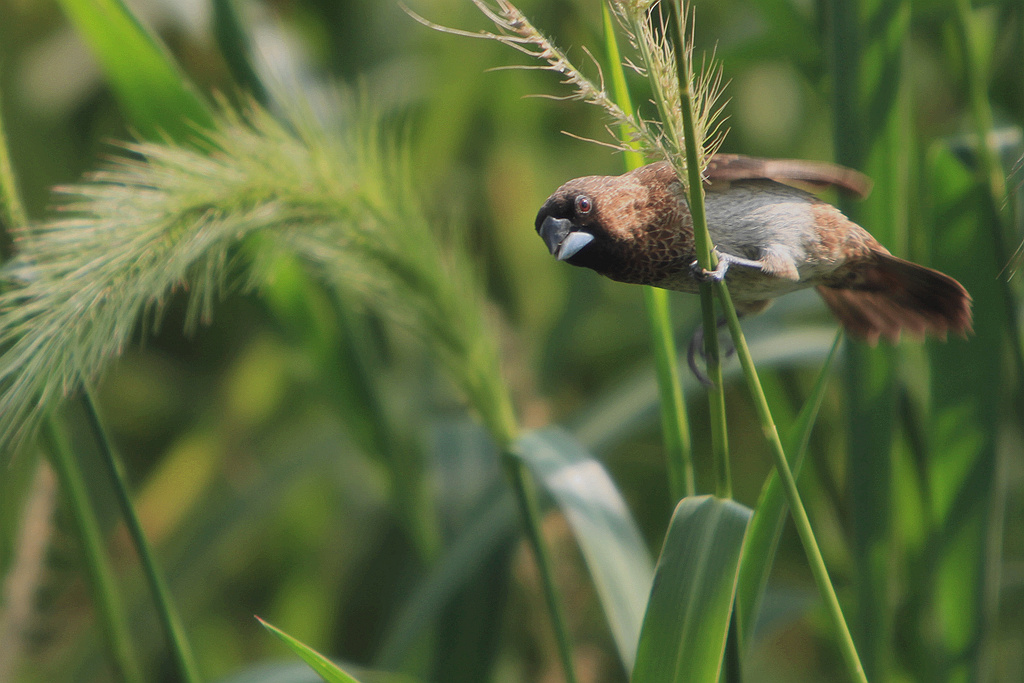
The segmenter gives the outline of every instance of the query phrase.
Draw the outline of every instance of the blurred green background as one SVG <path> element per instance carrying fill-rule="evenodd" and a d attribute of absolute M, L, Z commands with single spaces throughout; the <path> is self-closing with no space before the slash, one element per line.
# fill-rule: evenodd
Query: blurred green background
<path fill-rule="evenodd" d="M 415 338 L 387 326 L 378 314 L 338 309 L 322 293 L 309 304 L 314 320 L 283 320 L 273 303 L 256 295 L 231 294 L 217 306 L 212 323 L 184 334 L 185 295 L 172 299 L 159 328 L 140 337 L 105 374 L 97 398 L 137 495 L 138 510 L 166 571 L 206 678 L 301 681 L 301 669 L 252 618 L 256 613 L 323 652 L 346 661 L 438 681 L 558 681 L 561 674 L 538 582 L 515 519 L 492 445 Z M 834 581 L 877 665 L 875 680 L 1017 680 L 1024 667 L 1024 538 L 1022 534 L 1021 387 L 1007 310 L 1019 304 L 1020 274 L 1002 287 L 1020 228 L 1004 231 L 1002 251 L 989 244 L 995 213 L 973 180 L 971 73 L 957 39 L 955 4 L 941 1 L 834 3 L 805 0 L 696 1 L 698 49 L 715 49 L 728 83 L 726 152 L 850 162 L 876 177 L 875 194 L 862 206 L 844 206 L 895 253 L 951 272 L 975 295 L 976 337 L 851 352 L 832 378 L 801 484 Z M 561 133 L 608 140 L 602 113 L 575 102 L 525 97 L 565 94 L 551 72 L 487 70 L 528 60 L 503 46 L 431 32 L 389 0 L 240 2 L 261 77 L 313 93 L 337 83 L 359 94 L 409 147 L 418 192 L 436 225 L 463 224 L 500 339 L 506 376 L 524 427 L 565 424 L 605 462 L 655 553 L 674 505 L 667 490 L 649 337 L 639 290 L 553 261 L 532 228 L 535 213 L 550 191 L 573 176 L 622 172 L 620 155 Z M 0 0 L 0 93 L 13 165 L 32 218 L 45 217 L 56 187 L 96 167 L 133 133 L 88 50 L 54 1 Z M 7 647 L 17 658 L 15 681 L 103 681 L 112 676 L 80 569 L 80 549 L 58 502 L 28 633 Z M 818 681 L 839 671 L 799 543 L 786 528 L 747 673 L 750 681 Z M 789 296 L 745 326 L 781 429 L 799 409 L 830 345 L 835 324 L 812 291 Z M 979 68 L 1008 171 L 1024 151 L 1024 7 L 1007 0 L 979 4 L 971 16 L 984 57 Z M 211 6 L 203 0 L 129 2 L 203 93 L 239 94 L 213 34 Z M 588 576 L 563 519 L 554 511 L 545 520 L 567 604 L 582 680 L 625 681 Z M 732 360 L 727 393 L 736 499 L 753 507 L 770 466 L 767 448 Z M 581 46 L 602 52 L 601 13 L 596 0 L 522 0 L 521 9 L 586 71 L 598 77 Z M 149 667 L 169 671 L 133 554 L 99 475 L 93 483 Z M 20 457 L 0 477 L 0 571 L 8 569 L 34 459 Z M 468 0 L 409 0 L 412 10 L 440 24 L 471 30 L 492 28 Z M 706 400 L 690 377 L 685 380 L 701 491 L 712 489 Z M 697 297 L 671 297 L 681 348 L 700 320 Z M 434 580 L 445 562 L 456 565 L 456 599 L 433 605 Z M 853 51 L 836 50 L 835 25 L 847 10 L 859 16 Z M 469 559 L 450 552 L 469 527 L 483 532 Z M 856 87 L 844 97 L 840 79 L 846 67 L 856 70 Z M 263 662 L 283 662 L 279 680 L 256 668 Z M 1012 210 L 1024 174 L 1009 174 Z"/>

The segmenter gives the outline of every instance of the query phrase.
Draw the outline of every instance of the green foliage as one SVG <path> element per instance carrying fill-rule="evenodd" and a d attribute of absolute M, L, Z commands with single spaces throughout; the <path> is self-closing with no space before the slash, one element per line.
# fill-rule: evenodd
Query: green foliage
<path fill-rule="evenodd" d="M 652 562 L 633 519 L 614 484 L 598 461 L 594 460 L 570 435 L 554 430 L 526 434 L 517 442 L 520 454 L 552 496 L 570 524 L 590 572 L 599 599 L 602 603 L 623 664 L 628 671 L 633 666 L 640 629 L 653 575 Z"/>
<path fill-rule="evenodd" d="M 185 143 L 195 138 L 200 128 L 207 128 L 214 123 L 208 107 L 183 76 L 178 67 L 159 43 L 143 28 L 121 0 L 62 0 L 62 7 L 95 54 L 136 131 L 145 138 L 167 138 Z"/>
<path fill-rule="evenodd" d="M 511 430 L 504 389 L 495 383 L 496 356 L 482 323 L 470 273 L 442 271 L 443 259 L 394 152 L 382 149 L 372 129 L 333 133 L 295 117 L 286 126 L 255 106 L 244 119 L 225 112 L 210 135 L 213 146 L 196 150 L 158 143 L 133 143 L 125 147 L 135 158 L 121 157 L 82 185 L 63 187 L 62 217 L 20 233 L 18 257 L 9 265 L 9 288 L 0 298 L 0 344 L 8 349 L 0 360 L 0 450 L 7 450 L 34 427 L 44 406 L 84 378 L 92 380 L 126 344 L 144 317 L 161 318 L 164 302 L 176 287 L 190 291 L 186 327 L 212 319 L 214 305 L 234 280 L 251 289 L 266 281 L 281 252 L 297 255 L 314 272 L 340 290 L 383 307 L 431 341 L 495 433 L 510 436 Z M 464 258 L 451 261 L 465 268 Z"/>
<path fill-rule="evenodd" d="M 631 678 L 632 683 L 716 683 L 720 677 L 742 549 L 752 510 L 733 501 L 709 496 L 686 497 L 678 503 L 669 526 L 659 561 L 640 637 L 636 663 Z"/>
<path fill-rule="evenodd" d="M 269 631 L 279 638 L 290 649 L 311 667 L 327 683 L 360 683 L 357 679 L 348 674 L 323 655 L 276 627 L 260 619 L 260 623 Z"/>
<path fill-rule="evenodd" d="M 616 109 L 582 46 L 603 44 L 596 4 L 522 1 L 522 24 L 506 3 L 481 3 L 506 24 L 502 39 L 546 60 L 426 30 L 391 3 L 290 3 L 262 16 L 248 3 L 217 2 L 216 39 L 182 11 L 135 20 L 119 2 L 61 3 L 100 64 L 108 91 L 47 37 L 65 25 L 45 3 L 0 2 L 0 49 L 6 146 L 0 153 L 1 222 L 17 238 L 0 299 L 0 620 L 0 668 L 18 681 L 100 681 L 170 670 L 170 657 L 83 422 L 73 409 L 51 413 L 84 385 L 96 396 L 206 680 L 311 681 L 314 675 L 251 621 L 258 612 L 339 660 L 362 680 L 529 681 L 555 679 L 562 669 L 544 595 L 559 593 L 576 678 L 606 683 L 641 676 L 714 680 L 726 652 L 726 674 L 749 682 L 839 680 L 845 670 L 769 468 L 769 451 L 731 360 L 722 359 L 734 501 L 688 497 L 675 514 L 658 433 L 659 397 L 639 292 L 551 262 L 530 226 L 540 201 L 569 176 L 621 172 L 621 158 L 558 132 L 617 143 L 604 126 L 625 124 L 649 152 L 667 144 L 655 101 L 673 99 L 627 68 L 623 79 L 598 55 L 610 82 L 631 88 L 638 110 Z M 791 295 L 743 326 L 788 457 L 807 453 L 799 490 L 871 681 L 1009 681 L 1019 674 L 1021 495 L 1020 277 L 1002 270 L 1021 238 L 1018 177 L 1004 172 L 1022 156 L 1024 15 L 1019 3 L 822 2 L 697 2 L 696 63 L 715 46 L 728 87 L 729 151 L 835 160 L 856 166 L 876 179 L 871 199 L 842 207 L 893 251 L 954 275 L 974 296 L 975 336 L 872 350 L 850 343 L 834 348 L 834 325 L 813 296 Z M 33 503 L 30 483 L 53 413 L 83 479 L 62 486 L 48 553 L 25 567 L 16 535 Z M 551 581 L 537 572 L 500 467 L 504 454 L 535 473 L 545 515 L 532 521 L 550 556 Z M 684 376 L 698 492 L 715 491 L 708 412 L 693 379 Z M 413 11 L 446 26 L 495 30 L 471 2 L 410 2 Z M 626 59 L 658 54 L 661 32 L 630 20 L 620 9 Z M 683 345 L 699 318 L 696 298 L 670 295 Z M 359 98 L 322 98 L 324 75 L 359 84 Z M 244 103 L 209 108 L 191 82 Z M 11 597 L 11 575 L 29 572 L 35 595 Z M 26 623 L 8 623 L 10 601 L 35 606 Z M 521 99 L 540 92 L 599 105 Z M 653 592 L 650 550 L 664 541 Z M 734 589 L 736 636 L 725 636 Z M 485 72 L 526 61 L 535 71 Z M 235 95 L 239 82 L 253 89 L 254 105 Z M 844 360 L 827 372 L 830 345 Z M 105 140 L 141 137 L 111 151 Z M 44 212 L 51 186 L 63 188 Z"/>

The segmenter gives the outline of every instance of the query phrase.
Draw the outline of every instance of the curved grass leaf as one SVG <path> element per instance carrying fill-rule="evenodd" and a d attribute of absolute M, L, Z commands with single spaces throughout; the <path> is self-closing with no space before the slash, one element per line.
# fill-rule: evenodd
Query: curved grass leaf
<path fill-rule="evenodd" d="M 357 679 L 348 674 L 324 656 L 301 642 L 260 618 L 256 617 L 259 622 L 268 630 L 274 634 L 328 683 L 360 683 Z"/>
<path fill-rule="evenodd" d="M 290 656 L 287 661 L 263 661 L 250 665 L 225 677 L 215 679 L 215 683 L 319 683 L 323 680 L 316 674 L 303 662 L 295 661 Z"/>
<path fill-rule="evenodd" d="M 546 429 L 527 433 L 517 443 L 516 452 L 540 480 L 568 519 L 591 574 L 621 658 L 627 669 L 632 667 L 636 654 L 636 647 L 653 573 L 651 559 L 637 526 L 616 487 L 603 467 L 570 434 L 558 429 Z"/>
<path fill-rule="evenodd" d="M 212 0 L 214 35 L 222 55 L 237 83 L 247 90 L 257 102 L 266 106 L 271 100 L 252 62 L 252 44 L 235 0 Z"/>
<path fill-rule="evenodd" d="M 61 0 L 62 8 L 97 58 L 125 113 L 130 126 L 144 139 L 170 139 L 180 142 L 195 141 L 201 130 L 213 128 L 214 120 L 211 110 L 157 40 L 131 13 L 120 0 Z"/>
<path fill-rule="evenodd" d="M 686 497 L 677 506 L 670 524 L 659 560 L 639 643 L 635 667 L 631 679 L 631 683 L 718 683 L 746 530 L 752 511 L 735 501 L 708 496 Z"/>
<path fill-rule="evenodd" d="M 216 679 L 216 683 L 320 683 L 323 679 L 306 664 L 289 657 L 287 661 L 276 660 L 262 661 L 250 665 L 225 677 Z M 353 665 L 348 667 L 359 672 L 358 679 L 364 683 L 418 683 L 419 679 L 406 674 L 373 670 L 361 670 Z"/>

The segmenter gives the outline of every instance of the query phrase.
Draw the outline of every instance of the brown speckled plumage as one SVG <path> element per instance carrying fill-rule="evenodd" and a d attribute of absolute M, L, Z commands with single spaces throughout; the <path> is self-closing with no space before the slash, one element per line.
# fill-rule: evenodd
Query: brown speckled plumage
<path fill-rule="evenodd" d="M 730 292 L 740 311 L 751 313 L 762 310 L 777 296 L 813 285 L 849 332 L 874 344 L 880 336 L 895 343 L 903 329 L 919 338 L 929 332 L 943 338 L 949 330 L 964 335 L 971 329 L 970 296 L 958 282 L 941 273 L 894 257 L 867 232 L 844 216 L 838 209 L 800 188 L 833 185 L 863 197 L 870 188 L 870 181 L 858 172 L 825 163 L 761 159 L 736 155 L 716 155 L 707 167 L 706 203 L 709 231 L 719 252 L 741 260 L 726 274 Z M 552 253 L 574 265 L 590 268 L 612 279 L 687 292 L 697 292 L 699 287 L 691 266 L 695 260 L 691 214 L 672 167 L 662 161 L 620 176 L 590 176 L 568 181 L 547 199 L 537 216 L 536 226 Z"/>

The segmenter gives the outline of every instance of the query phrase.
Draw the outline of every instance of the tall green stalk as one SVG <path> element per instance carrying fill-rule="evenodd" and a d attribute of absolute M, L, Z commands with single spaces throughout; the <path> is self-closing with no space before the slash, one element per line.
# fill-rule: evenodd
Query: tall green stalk
<path fill-rule="evenodd" d="M 679 52 L 677 59 L 686 164 L 689 207 L 694 231 L 694 246 L 699 266 L 709 271 L 717 266 L 707 225 L 703 184 L 703 173 L 698 146 L 705 144 L 703 139 L 697 139 L 697 128 L 695 124 L 695 104 L 691 87 L 693 81 L 692 64 L 687 54 L 688 42 L 686 33 L 687 15 L 684 0 L 680 0 L 676 18 Z M 708 378 L 713 383 L 708 392 L 716 479 L 716 496 L 723 498 L 731 498 L 732 493 L 724 395 L 716 318 L 714 311 L 713 287 L 710 282 L 702 282 L 700 286 L 705 350 Z"/>
<path fill-rule="evenodd" d="M 179 679 L 187 683 L 197 683 L 201 680 L 192 650 L 163 575 L 131 501 L 127 486 L 111 444 L 88 391 L 83 389 L 81 402 L 100 452 L 101 458 L 107 470 L 107 475 L 114 490 L 130 536 L 135 546 L 162 625 L 178 670 Z"/>
<path fill-rule="evenodd" d="M 507 451 L 502 457 L 506 473 L 511 482 L 530 545 L 536 561 L 544 594 L 555 635 L 557 647 L 567 683 L 576 683 L 577 679 L 568 622 L 554 577 L 554 567 L 550 551 L 543 537 L 541 523 L 541 511 L 535 488 L 525 463 L 513 453 Z"/>
<path fill-rule="evenodd" d="M 677 74 L 660 73 L 668 60 L 645 23 L 650 21 L 646 10 L 633 9 L 628 12 L 631 27 L 644 64 L 663 126 L 664 148 L 688 193 L 689 207 L 693 221 L 695 249 L 699 265 L 709 271 L 716 266 L 706 226 L 702 176 L 705 139 L 696 139 L 695 103 L 691 89 L 690 53 L 686 47 L 685 34 L 686 14 L 682 0 L 672 5 L 679 31 L 679 50 L 675 56 Z M 713 454 L 716 474 L 716 496 L 731 499 L 732 491 L 729 471 L 725 405 L 713 294 L 710 283 L 701 283 L 700 291 L 707 375 L 711 383 L 708 391 Z M 674 100 L 665 78 L 678 77 L 679 100 Z"/>
<path fill-rule="evenodd" d="M 671 320 L 668 291 L 651 287 L 643 287 L 643 298 L 651 332 L 659 392 L 662 429 L 671 496 L 676 500 L 695 494 L 690 431 L 678 368 L 678 358 Z M 623 68 L 611 12 L 606 2 L 602 6 L 606 46 L 615 101 L 627 116 L 632 117 L 634 112 Z M 633 170 L 641 167 L 646 161 L 641 153 L 629 147 L 624 152 L 626 170 Z M 623 145 L 628 145 L 633 132 L 622 126 L 619 132 Z"/>
<path fill-rule="evenodd" d="M 44 433 L 50 457 L 78 533 L 101 628 L 106 638 L 110 653 L 119 678 L 126 683 L 141 683 L 145 680 L 131 641 L 131 629 L 125 617 L 125 611 L 109 561 L 99 523 L 90 502 L 84 476 L 78 461 L 55 418 L 51 417 L 44 422 Z"/>
<path fill-rule="evenodd" d="M 50 459 L 59 480 L 77 529 L 101 626 L 107 640 L 117 675 L 126 683 L 141 683 L 144 679 L 130 636 L 130 630 L 112 569 L 107 557 L 100 525 L 90 502 L 83 472 L 56 418 L 51 415 L 46 418 L 44 425 L 44 437 L 48 443 Z M 4 118 L 0 113 L 0 227 L 21 228 L 27 225 L 28 217 L 21 199 L 10 158 L 3 122 Z M 0 240 L 6 239 L 5 235 L 0 234 Z M 8 255 L 0 253 L 0 259 Z"/>
<path fill-rule="evenodd" d="M 515 453 L 515 445 L 520 429 L 506 385 L 502 383 L 496 356 L 492 356 L 494 363 L 477 367 L 477 381 L 470 382 L 478 390 L 470 392 L 470 399 L 480 414 L 486 428 L 500 449 L 502 465 L 513 491 L 527 538 L 536 563 L 559 655 L 567 683 L 576 683 L 577 679 L 571 637 L 562 599 L 555 580 L 554 563 L 542 530 L 543 515 L 535 484 L 525 462 Z"/>
<path fill-rule="evenodd" d="M 851 680 L 866 683 L 867 679 L 848 626 L 829 576 L 781 442 L 744 336 L 726 284 L 723 280 L 717 284 L 718 293 L 743 371 L 753 398 L 754 406 L 772 453 L 775 469 L 780 479 L 796 529 L 807 556 L 811 571 L 832 625 Z"/>
<path fill-rule="evenodd" d="M 528 543 L 534 556 L 560 659 L 567 683 L 577 683 L 571 635 L 561 596 L 555 578 L 554 564 L 549 546 L 543 536 L 542 523 L 543 515 L 536 487 L 525 462 L 515 452 L 515 442 L 519 433 L 519 426 L 507 388 L 500 380 L 500 370 L 496 363 L 492 366 L 478 368 L 480 381 L 472 383 L 480 388 L 471 397 L 488 431 L 500 448 L 502 465 L 513 491 Z"/>
<path fill-rule="evenodd" d="M 744 374 L 747 380 L 762 428 L 771 448 L 775 467 L 784 488 L 794 521 L 827 612 L 833 625 L 851 680 L 867 682 L 866 677 L 816 540 L 783 448 L 725 281 L 721 280 L 715 285 Z M 680 73 L 680 88 L 687 167 L 690 180 L 689 186 L 690 210 L 693 217 L 694 239 L 700 265 L 708 271 L 715 266 L 704 209 L 702 180 L 692 101 L 690 63 L 685 57 L 687 42 L 685 14 L 681 0 L 678 19 L 680 57 L 677 62 Z M 728 459 L 726 453 L 719 465 L 719 488 L 728 487 Z M 711 286 L 706 282 L 702 287 L 702 295 Z M 710 306 L 704 305 L 706 322 Z"/>
<path fill-rule="evenodd" d="M 5 232 L 16 227 L 24 226 L 27 222 L 27 217 L 23 206 L 21 202 L 16 180 L 11 163 L 9 149 L 7 144 L 2 107 L 2 97 L 0 97 L 0 263 L 9 256 L 5 251 L 9 237 Z"/>

